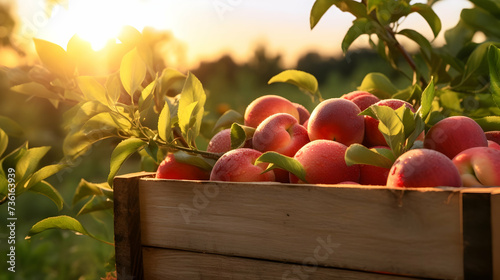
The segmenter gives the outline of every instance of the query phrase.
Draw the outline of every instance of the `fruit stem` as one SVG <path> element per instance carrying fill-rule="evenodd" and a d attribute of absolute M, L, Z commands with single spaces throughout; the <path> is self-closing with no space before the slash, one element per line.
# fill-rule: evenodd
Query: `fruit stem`
<path fill-rule="evenodd" d="M 402 46 L 396 38 L 394 32 L 391 28 L 387 27 L 385 28 L 394 46 L 403 56 L 405 60 L 409 65 L 412 69 L 414 73 L 416 73 L 419 77 L 422 88 L 424 88 L 427 86 L 427 82 L 423 76 L 418 73 L 418 68 L 417 70 L 416 64 L 413 59 L 403 46 Z"/>

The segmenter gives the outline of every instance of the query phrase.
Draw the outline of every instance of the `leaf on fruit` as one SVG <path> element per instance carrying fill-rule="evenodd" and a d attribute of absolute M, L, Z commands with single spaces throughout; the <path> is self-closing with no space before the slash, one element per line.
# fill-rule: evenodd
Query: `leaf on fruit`
<path fill-rule="evenodd" d="M 174 153 L 174 157 L 176 161 L 198 167 L 204 170 L 210 171 L 215 163 L 215 160 L 205 158 L 200 155 L 190 154 L 187 153 L 182 151 L 179 151 Z"/>
<path fill-rule="evenodd" d="M 195 75 L 190 72 L 185 82 L 184 86 L 180 95 L 178 111 L 179 125 L 187 143 L 191 144 L 199 134 L 204 114 L 204 109 L 206 98 L 205 92 L 201 83 Z"/>
<path fill-rule="evenodd" d="M 53 73 L 61 78 L 67 79 L 71 77 L 75 69 L 75 64 L 70 58 L 65 50 L 60 46 L 56 44 L 49 42 L 45 40 L 37 39 L 33 39 L 37 53 L 40 59 L 45 66 Z"/>
<path fill-rule="evenodd" d="M 420 3 L 416 3 L 411 6 L 413 11 L 415 11 L 421 15 L 426 21 L 430 27 L 433 32 L 435 39 L 441 30 L 442 24 L 441 26 L 441 21 L 437 15 L 432 8 L 432 7 L 426 4 Z"/>
<path fill-rule="evenodd" d="M 110 245 L 114 244 L 99 239 L 87 231 L 79 221 L 69 216 L 62 215 L 60 216 L 50 217 L 42 220 L 36 223 L 30 230 L 25 238 L 26 239 L 31 239 L 35 235 L 50 229 L 54 229 L 69 230 L 79 234 L 88 236 L 94 239 Z"/>
<path fill-rule="evenodd" d="M 360 36 L 364 34 L 371 34 L 375 32 L 374 26 L 372 22 L 367 18 L 359 18 L 355 20 L 354 20 L 352 25 L 347 32 L 341 44 L 342 49 L 345 54 L 349 48 L 354 41 Z"/>
<path fill-rule="evenodd" d="M 310 28 L 313 29 L 326 12 L 332 5 L 336 5 L 338 8 L 344 12 L 349 12 L 358 18 L 367 16 L 366 8 L 362 3 L 350 0 L 316 0 L 311 10 L 310 17 Z"/>
<path fill-rule="evenodd" d="M 419 114 L 416 114 L 415 117 L 414 121 L 415 125 L 413 131 L 407 136 L 407 140 L 405 148 L 405 152 L 406 151 L 412 148 L 416 140 L 425 129 L 425 123 L 424 121 Z"/>
<path fill-rule="evenodd" d="M 243 147 L 247 139 L 247 135 L 243 127 L 237 123 L 233 123 L 231 127 L 230 135 L 231 137 L 231 149 L 235 149 Z"/>
<path fill-rule="evenodd" d="M 391 149 L 397 156 L 402 154 L 405 142 L 405 134 L 403 121 L 398 115 L 395 110 L 391 108 L 386 106 L 382 106 L 372 105 L 360 114 L 363 115 L 368 115 L 380 121 L 378 127 L 385 139 Z"/>
<path fill-rule="evenodd" d="M 357 164 L 363 164 L 376 166 L 384 168 L 389 168 L 393 165 L 393 160 L 380 153 L 377 149 L 370 149 L 360 144 L 351 144 L 347 149 L 345 153 L 345 160 L 347 165 L 349 166 Z M 386 149 L 380 149 L 383 150 L 389 151 Z"/>
<path fill-rule="evenodd" d="M 103 104 L 109 104 L 106 96 L 106 88 L 101 84 L 97 81 L 95 77 L 87 76 L 81 76 L 76 78 L 78 86 L 84 95 L 88 100 L 96 100 Z"/>
<path fill-rule="evenodd" d="M 363 80 L 358 90 L 367 91 L 375 95 L 381 99 L 387 99 L 393 97 L 391 96 L 395 94 L 399 91 L 385 75 L 381 73 L 374 72 L 366 75 Z"/>
<path fill-rule="evenodd" d="M 171 130 L 172 128 L 169 104 L 166 101 L 161 112 L 160 113 L 158 121 L 158 134 L 161 139 L 167 142 L 170 138 Z"/>
<path fill-rule="evenodd" d="M 422 119 L 425 120 L 431 111 L 432 107 L 432 103 L 434 99 L 435 93 L 434 78 L 431 78 L 430 82 L 422 93 L 421 100 L 421 104 L 419 109 L 419 113 Z"/>
<path fill-rule="evenodd" d="M 313 96 L 317 94 L 318 90 L 318 83 L 316 78 L 311 74 L 303 71 L 297 70 L 286 70 L 271 78 L 268 82 L 268 84 L 279 82 L 288 83 L 292 84 L 296 86 L 300 89 L 309 93 L 313 95 Z"/>
<path fill-rule="evenodd" d="M 31 187 L 30 187 L 28 191 L 31 192 L 43 195 L 49 198 L 57 207 L 59 211 L 62 210 L 62 209 L 64 205 L 64 201 L 61 195 L 52 185 L 47 182 L 42 180 L 37 183 Z"/>
<path fill-rule="evenodd" d="M 120 67 L 120 79 L 124 88 L 128 94 L 132 97 L 137 89 L 138 90 L 144 79 L 147 71 L 145 63 L 138 53 L 137 49 L 134 49 L 129 52 L 123 56 Z"/>
<path fill-rule="evenodd" d="M 270 163 L 267 167 L 264 172 L 278 168 L 283 169 L 293 174 L 297 177 L 304 182 L 306 182 L 306 173 L 304 168 L 302 164 L 298 161 L 292 157 L 289 157 L 276 152 L 265 152 L 258 158 L 256 160 L 254 164 L 256 165 L 262 163 Z"/>
<path fill-rule="evenodd" d="M 101 183 L 93 183 L 89 182 L 82 178 L 76 189 L 75 194 L 73 197 L 72 204 L 75 205 L 84 199 L 94 195 L 101 196 L 105 196 L 111 199 L 113 198 L 113 191 L 107 182 Z"/>
<path fill-rule="evenodd" d="M 113 180 L 115 176 L 124 162 L 134 153 L 145 146 L 147 143 L 140 139 L 136 138 L 129 138 L 124 140 L 117 145 L 113 151 L 111 156 L 110 167 L 110 171 L 108 177 L 108 183 L 111 187 L 113 184 Z"/>
<path fill-rule="evenodd" d="M 490 91 L 493 97 L 495 103 L 500 109 L 500 49 L 493 45 L 491 45 L 488 50 L 488 58 L 490 74 Z"/>
<path fill-rule="evenodd" d="M 238 112 L 234 110 L 230 109 L 231 110 L 228 110 L 218 119 L 213 128 L 212 131 L 217 131 L 218 129 L 231 127 L 230 126 L 234 123 L 238 123 L 243 121 L 243 116 Z"/>

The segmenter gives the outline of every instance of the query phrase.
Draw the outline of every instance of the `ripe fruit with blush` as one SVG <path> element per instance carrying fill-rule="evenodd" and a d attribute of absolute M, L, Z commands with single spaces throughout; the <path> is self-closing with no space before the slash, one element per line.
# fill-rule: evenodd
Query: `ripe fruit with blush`
<path fill-rule="evenodd" d="M 320 103 L 313 111 L 308 121 L 307 130 L 311 141 L 321 139 L 334 140 L 348 146 L 355 143 L 361 143 L 364 135 L 364 120 L 363 116 L 357 115 L 361 112 L 358 106 L 351 101 L 339 98 L 331 98 Z"/>
<path fill-rule="evenodd" d="M 296 108 L 299 114 L 299 124 L 304 125 L 304 123 L 308 120 L 310 116 L 310 112 L 302 105 L 298 103 L 292 103 Z"/>
<path fill-rule="evenodd" d="M 196 166 L 189 164 L 180 162 L 175 159 L 175 154 L 170 152 L 160 164 L 157 170 L 156 174 L 156 178 L 161 179 L 175 179 L 198 180 L 205 180 L 209 179 L 210 172 L 202 169 Z"/>
<path fill-rule="evenodd" d="M 380 101 L 380 99 L 374 95 L 368 92 L 364 91 L 355 91 L 348 93 L 341 96 L 341 98 L 352 101 L 354 103 L 359 107 L 362 112 L 370 106 Z"/>
<path fill-rule="evenodd" d="M 229 151 L 220 157 L 215 164 L 210 175 L 210 180 L 215 181 L 251 182 L 266 181 L 275 181 L 275 176 L 274 171 L 271 171 L 263 173 L 268 164 L 266 163 L 261 163 L 255 166 L 254 164 L 257 158 L 263 154 L 257 150 L 246 148 L 240 148 Z"/>
<path fill-rule="evenodd" d="M 453 187 L 461 187 L 462 183 L 460 175 L 457 169 L 453 163 L 448 157 L 441 153 L 433 150 L 425 149 L 415 149 L 407 152 L 398 157 L 389 171 L 387 182 L 387 187 L 413 188 L 446 186 Z"/>
<path fill-rule="evenodd" d="M 300 119 L 299 113 L 297 109 L 294 104 L 287 99 L 283 97 L 275 95 L 266 95 L 256 99 L 249 104 L 246 108 L 244 115 L 244 121 L 245 125 L 256 128 L 263 120 L 272 115 L 278 113 L 287 113 L 293 116 L 298 120 Z"/>
<path fill-rule="evenodd" d="M 309 142 L 309 139 L 307 131 L 303 126 L 298 123 L 297 119 L 290 115 L 285 113 L 278 113 L 267 118 L 257 127 L 252 140 L 253 146 L 256 150 L 263 152 L 270 151 L 274 151 L 287 156 L 293 156 L 304 145 Z"/>
<path fill-rule="evenodd" d="M 358 182 L 360 174 L 359 166 L 355 165 L 351 166 L 347 166 L 345 162 L 345 152 L 348 147 L 336 141 L 328 140 L 316 140 L 310 142 L 302 147 L 295 155 L 294 158 L 302 164 L 306 172 L 306 179 L 308 183 L 317 184 L 335 184 L 348 181 Z M 290 174 L 290 183 L 303 183 L 302 181 L 292 174 Z"/>
<path fill-rule="evenodd" d="M 454 157 L 453 162 L 459 171 L 463 182 L 464 187 L 487 186 L 500 186 L 500 150 L 498 150 L 486 147 L 475 147 L 463 151 Z"/>
<path fill-rule="evenodd" d="M 435 124 L 427 133 L 424 140 L 424 148 L 436 150 L 444 154 L 452 159 L 459 153 L 467 149 L 475 147 L 487 147 L 488 145 L 487 139 L 481 127 L 471 118 L 463 116 L 452 116 L 444 119 Z"/>

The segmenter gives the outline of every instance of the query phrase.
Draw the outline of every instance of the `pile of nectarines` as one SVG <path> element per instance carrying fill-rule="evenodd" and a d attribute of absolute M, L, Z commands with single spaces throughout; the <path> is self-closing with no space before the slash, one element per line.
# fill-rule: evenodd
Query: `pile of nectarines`
<path fill-rule="evenodd" d="M 335 184 L 341 183 L 371 185 L 386 185 L 390 187 L 424 187 L 447 186 L 451 187 L 472 186 L 500 186 L 500 131 L 486 132 L 472 119 L 464 116 L 449 117 L 440 121 L 419 137 L 423 147 L 411 149 L 397 158 L 391 168 L 359 164 L 348 166 L 345 160 L 345 154 L 349 145 L 358 143 L 370 148 L 390 149 L 379 129 L 378 119 L 359 114 L 371 105 L 386 106 L 396 110 L 404 105 L 415 113 L 415 109 L 407 102 L 396 99 L 379 100 L 375 95 L 362 91 L 355 91 L 338 98 L 327 99 L 318 104 L 311 113 L 301 105 L 290 101 L 280 96 L 268 95 L 258 98 L 248 105 L 244 114 L 244 125 L 255 129 L 253 136 L 241 148 L 231 149 L 231 132 L 229 128 L 218 132 L 210 141 L 207 152 L 222 154 L 209 173 L 200 168 L 175 161 L 175 157 L 169 154 L 158 169 L 157 178 L 250 182 L 265 181 L 274 181 L 288 183 Z M 269 150 L 293 158 L 301 164 L 305 172 L 305 180 L 301 180 L 293 174 L 278 168 L 267 170 L 268 163 L 255 163 L 258 157 Z"/>

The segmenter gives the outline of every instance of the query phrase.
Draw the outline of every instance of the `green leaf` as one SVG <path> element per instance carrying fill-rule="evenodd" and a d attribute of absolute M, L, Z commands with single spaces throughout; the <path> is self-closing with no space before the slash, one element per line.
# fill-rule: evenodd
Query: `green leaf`
<path fill-rule="evenodd" d="M 131 123 L 121 115 L 117 114 L 113 112 L 104 112 L 96 115 L 91 118 L 81 127 L 81 131 L 87 134 L 91 134 L 96 131 L 113 131 L 117 129 L 119 130 L 126 131 L 131 128 Z"/>
<path fill-rule="evenodd" d="M 393 97 L 391 96 L 395 94 L 399 91 L 385 75 L 381 73 L 374 72 L 366 75 L 358 89 L 362 91 L 367 91 L 375 95 L 381 99 L 387 99 Z"/>
<path fill-rule="evenodd" d="M 470 26 L 479 31 L 483 32 L 486 36 L 500 38 L 500 31 L 498 27 L 500 20 L 491 15 L 488 11 L 482 9 L 476 8 L 471 9 L 463 9 L 461 13 L 461 19 Z"/>
<path fill-rule="evenodd" d="M 144 79 L 146 74 L 146 65 L 138 53 L 137 49 L 133 49 L 124 56 L 121 62 L 120 69 L 120 79 L 124 88 L 128 94 L 132 97 L 137 89 L 138 90 Z"/>
<path fill-rule="evenodd" d="M 169 89 L 175 84 L 180 81 L 182 81 L 186 79 L 186 75 L 185 75 L 177 70 L 172 68 L 165 68 L 162 72 L 161 76 L 160 77 L 160 90 L 162 94 L 166 94 Z"/>
<path fill-rule="evenodd" d="M 174 157 L 176 161 L 187 164 L 191 165 L 196 166 L 204 170 L 210 171 L 215 163 L 215 160 L 205 158 L 200 155 L 190 154 L 187 153 L 182 151 L 179 151 L 174 153 Z"/>
<path fill-rule="evenodd" d="M 345 160 L 347 165 L 350 166 L 356 164 L 364 164 L 376 166 L 384 168 L 390 168 L 394 161 L 381 154 L 375 149 L 369 149 L 363 145 L 357 144 L 351 144 L 347 149 L 345 155 Z"/>
<path fill-rule="evenodd" d="M 145 146 L 147 143 L 140 139 L 136 138 L 129 138 L 124 140 L 117 145 L 113 151 L 111 157 L 110 167 L 110 171 L 108 177 L 108 183 L 111 187 L 113 184 L 113 180 L 115 176 L 124 162 L 134 153 Z"/>
<path fill-rule="evenodd" d="M 221 128 L 226 128 L 230 127 L 233 123 L 238 123 L 243 121 L 243 116 L 238 112 L 234 110 L 230 109 L 231 110 L 228 110 L 218 119 L 213 128 L 212 131 L 215 131 Z"/>
<path fill-rule="evenodd" d="M 350 0 L 316 0 L 311 10 L 310 17 L 310 28 L 313 29 L 326 12 L 332 5 L 336 5 L 339 9 L 345 12 L 349 12 L 358 18 L 367 16 L 366 9 L 362 3 Z"/>
<path fill-rule="evenodd" d="M 231 138 L 231 149 L 235 149 L 243 147 L 247 138 L 245 131 L 242 126 L 236 123 L 232 123 L 230 134 Z"/>
<path fill-rule="evenodd" d="M 492 15 L 499 19 L 500 19 L 500 3 L 496 0 L 471 0 L 471 2 L 487 11 Z"/>
<path fill-rule="evenodd" d="M 0 129 L 2 129 L 7 135 L 15 137 L 21 137 L 24 135 L 23 128 L 16 122 L 8 117 L 0 116 Z"/>
<path fill-rule="evenodd" d="M 181 93 L 180 95 L 178 111 L 179 125 L 186 140 L 190 145 L 199 134 L 204 113 L 204 108 L 206 99 L 206 95 L 201 83 L 195 75 L 190 72 L 187 78 Z"/>
<path fill-rule="evenodd" d="M 106 96 L 106 88 L 101 84 L 97 81 L 95 77 L 87 76 L 80 76 L 76 78 L 78 86 L 87 99 L 88 100 L 96 100 L 103 104 L 108 104 L 108 100 Z"/>
<path fill-rule="evenodd" d="M 75 205 L 84 199 L 88 197 L 97 195 L 98 196 L 105 196 L 111 199 L 113 198 L 113 189 L 110 188 L 108 182 L 100 183 L 93 183 L 89 182 L 82 178 L 76 189 L 75 194 L 72 201 L 72 205 Z"/>
<path fill-rule="evenodd" d="M 40 181 L 31 187 L 30 187 L 28 191 L 46 196 L 47 197 L 53 201 L 56 206 L 57 206 L 59 211 L 61 211 L 64 205 L 64 201 L 61 195 L 52 185 L 45 181 Z"/>
<path fill-rule="evenodd" d="M 410 29 L 404 29 L 396 33 L 402 35 L 412 40 L 419 45 L 420 48 L 423 54 L 425 54 L 430 59 L 431 55 L 433 49 L 429 41 L 422 35 L 418 32 L 414 30 Z"/>
<path fill-rule="evenodd" d="M 277 168 L 283 169 L 293 174 L 297 177 L 304 182 L 307 182 L 306 177 L 306 173 L 304 168 L 301 163 L 292 157 L 285 156 L 279 153 L 275 152 L 265 152 L 258 158 L 256 160 L 254 164 L 256 165 L 262 163 L 270 163 L 264 172 Z"/>
<path fill-rule="evenodd" d="M 349 48 L 354 41 L 360 36 L 364 34 L 370 34 L 374 33 L 375 29 L 373 23 L 367 18 L 359 18 L 355 20 L 354 20 L 352 25 L 347 32 L 341 44 L 342 50 L 345 54 Z"/>
<path fill-rule="evenodd" d="M 140 110 L 145 110 L 150 103 L 149 101 L 153 99 L 155 90 L 156 90 L 158 82 L 158 79 L 156 79 L 152 82 L 141 91 L 141 95 L 139 101 L 139 106 Z"/>
<path fill-rule="evenodd" d="M 117 74 L 113 74 L 113 75 L 108 76 L 105 85 L 107 96 L 109 99 L 109 103 L 110 107 L 114 106 L 118 101 L 120 97 L 122 91 L 122 87 L 120 79 Z"/>
<path fill-rule="evenodd" d="M 488 59 L 490 74 L 490 91 L 493 97 L 493 100 L 500 109 L 500 49 L 491 44 L 488 50 Z"/>
<path fill-rule="evenodd" d="M 170 139 L 171 129 L 171 119 L 169 105 L 166 101 L 161 112 L 160 113 L 158 121 L 158 134 L 159 136 L 162 140 L 167 141 Z"/>
<path fill-rule="evenodd" d="M 488 116 L 486 117 L 474 119 L 482 128 L 485 131 L 500 131 L 500 116 Z"/>
<path fill-rule="evenodd" d="M 432 77 L 429 83 L 425 89 L 422 94 L 421 101 L 421 105 L 419 109 L 419 112 L 422 119 L 425 120 L 430 112 L 432 108 L 432 103 L 434 99 L 435 93 L 434 79 Z"/>
<path fill-rule="evenodd" d="M 360 114 L 365 115 L 369 115 L 380 121 L 378 127 L 380 131 L 383 135 L 387 143 L 396 156 L 402 155 L 405 139 L 405 135 L 403 121 L 398 115 L 395 110 L 387 106 L 380 106 L 372 105 Z"/>
<path fill-rule="evenodd" d="M 314 76 L 306 72 L 298 70 L 286 70 L 271 78 L 268 82 L 268 84 L 279 82 L 288 83 L 292 84 L 309 93 L 313 95 L 317 94 L 318 88 L 318 82 Z"/>
<path fill-rule="evenodd" d="M 81 155 L 87 151 L 93 144 L 99 141 L 112 137 L 116 136 L 112 131 L 108 130 L 94 130 L 87 133 L 78 129 L 75 133 L 71 133 L 66 136 L 63 142 L 63 149 L 64 155 L 71 158 L 75 158 Z"/>
<path fill-rule="evenodd" d="M 49 90 L 44 86 L 43 85 L 36 82 L 30 82 L 22 84 L 11 87 L 11 90 L 15 92 L 27 95 L 32 96 L 43 98 L 51 100 L 59 100 L 62 98 L 58 94 Z M 76 101 L 80 101 L 82 100 L 78 100 Z"/>
<path fill-rule="evenodd" d="M 42 62 L 51 72 L 60 77 L 67 79 L 73 76 L 75 68 L 75 64 L 71 60 L 66 52 L 62 47 L 58 45 L 44 40 L 38 39 L 34 39 L 35 47 L 39 57 Z"/>
<path fill-rule="evenodd" d="M 83 215 L 86 214 L 97 211 L 101 211 L 113 209 L 113 205 L 114 205 L 113 201 L 106 197 L 93 195 L 92 198 L 83 205 L 77 214 L 77 216 Z"/>
<path fill-rule="evenodd" d="M 416 114 L 415 117 L 414 123 L 415 125 L 413 130 L 409 136 L 407 137 L 407 141 L 405 149 L 406 151 L 412 148 L 416 140 L 425 129 L 425 123 L 423 119 L 421 118 L 419 114 Z"/>
<path fill-rule="evenodd" d="M 88 236 L 96 240 L 103 242 L 107 244 L 112 245 L 111 243 L 101 240 L 97 238 L 86 230 L 81 223 L 77 220 L 71 217 L 64 215 L 53 217 L 47 218 L 36 223 L 30 230 L 27 235 L 25 239 L 31 239 L 35 235 L 50 229 L 54 229 L 69 230 L 75 232 L 79 234 Z"/>
<path fill-rule="evenodd" d="M 22 156 L 19 160 L 16 165 L 16 177 L 17 185 L 22 187 L 19 191 L 22 191 L 24 184 L 28 179 L 35 171 L 40 161 L 46 154 L 50 149 L 51 147 L 46 146 L 42 147 L 39 147 L 28 149 Z"/>
<path fill-rule="evenodd" d="M 447 90 L 443 89 L 438 91 L 440 105 L 446 109 L 450 110 L 454 113 L 457 114 L 461 114 L 462 110 L 463 110 L 460 104 L 461 104 L 461 98 L 459 93 L 451 90 Z"/>
<path fill-rule="evenodd" d="M 488 49 L 491 44 L 487 42 L 482 44 L 481 44 L 475 48 L 475 49 L 469 57 L 466 63 L 464 72 L 461 84 L 465 83 L 468 80 L 475 75 L 479 75 L 482 74 L 487 73 L 488 69 L 487 60 Z"/>
<path fill-rule="evenodd" d="M 57 173 L 63 169 L 67 167 L 67 165 L 63 164 L 55 164 L 51 165 L 45 166 L 38 170 L 33 174 L 29 180 L 28 184 L 26 185 L 25 189 L 28 190 L 43 180 L 44 180 Z"/>
<path fill-rule="evenodd" d="M 473 37 L 476 31 L 472 28 L 462 20 L 460 20 L 455 27 L 452 28 L 445 31 L 446 48 L 450 51 L 451 54 L 456 55 L 461 49 L 464 46 L 471 42 Z"/>
<path fill-rule="evenodd" d="M 6 150 L 8 145 L 8 141 L 9 141 L 7 134 L 0 128 L 0 158 Z"/>
<path fill-rule="evenodd" d="M 413 11 L 415 11 L 421 15 L 427 22 L 433 32 L 435 39 L 441 30 L 441 22 L 439 18 L 432 8 L 432 7 L 426 4 L 420 3 L 416 3 L 411 6 Z"/>

